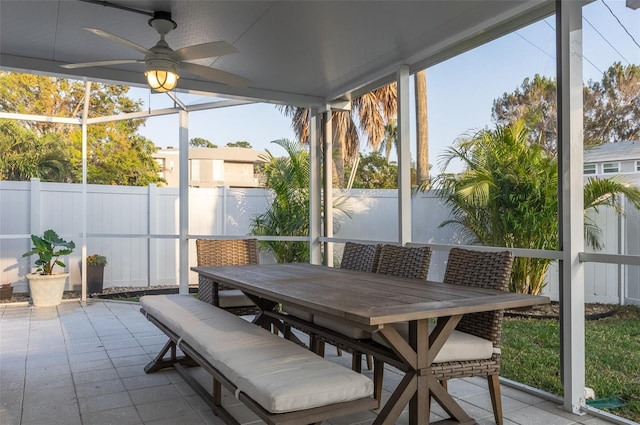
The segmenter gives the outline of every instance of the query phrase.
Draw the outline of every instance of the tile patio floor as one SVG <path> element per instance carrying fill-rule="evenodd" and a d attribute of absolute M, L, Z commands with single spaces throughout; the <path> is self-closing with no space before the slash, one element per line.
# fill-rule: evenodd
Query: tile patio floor
<path fill-rule="evenodd" d="M 166 341 L 166 337 L 139 313 L 139 304 L 119 302 L 90 300 L 84 308 L 78 301 L 66 301 L 58 307 L 44 308 L 7 304 L 0 305 L 0 425 L 71 425 L 136 424 L 157 425 L 223 424 L 221 420 L 212 414 L 204 403 L 175 372 L 168 370 L 150 375 L 144 373 L 143 368 L 157 353 Z M 591 416 L 577 416 L 561 411 L 555 403 L 502 385 L 505 425 L 558 425 L 581 424 L 596 425 L 610 423 Z M 467 411 L 480 425 L 494 424 L 487 388 L 484 379 L 452 380 L 449 384 L 450 391 Z M 261 422 L 228 393 L 223 402 L 242 424 Z M 324 422 L 333 425 L 370 424 L 375 417 L 374 411 Z M 385 398 L 402 377 L 392 369 L 385 371 Z M 337 357 L 334 349 L 327 347 L 327 358 L 350 367 L 350 356 Z M 434 402 L 432 420 L 439 419 L 442 412 Z M 406 410 L 397 423 L 406 425 L 408 417 Z"/>

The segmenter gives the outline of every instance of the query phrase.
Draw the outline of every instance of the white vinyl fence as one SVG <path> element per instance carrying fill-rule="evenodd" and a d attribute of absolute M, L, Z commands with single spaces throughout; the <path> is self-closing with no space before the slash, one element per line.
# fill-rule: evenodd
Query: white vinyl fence
<path fill-rule="evenodd" d="M 105 272 L 105 287 L 132 286 L 177 285 L 178 267 L 178 188 L 172 188 L 87 185 L 87 255 L 98 253 L 109 258 Z M 74 253 L 64 260 L 70 273 L 69 287 L 79 289 L 81 280 L 83 187 L 77 184 L 44 183 L 34 180 L 30 182 L 0 181 L 0 283 L 13 283 L 16 292 L 25 292 L 29 289 L 24 275 L 31 270 L 32 263 L 21 255 L 32 247 L 28 235 L 54 228 L 64 239 L 76 242 L 77 247 Z M 193 239 L 202 236 L 249 236 L 251 218 L 265 210 L 269 203 L 269 192 L 263 189 L 189 188 L 189 233 Z M 397 194 L 395 190 L 357 190 L 335 193 L 342 206 L 343 213 L 338 212 L 334 237 L 347 239 L 394 242 L 398 231 Z M 584 288 L 587 302 L 640 304 L 640 267 L 587 263 Z M 434 192 L 416 193 L 412 200 L 413 227 L 412 238 L 414 242 L 430 244 L 462 244 L 451 228 L 438 226 L 448 217 L 449 212 Z M 605 253 L 640 254 L 640 214 L 629 204 L 626 217 L 620 218 L 611 211 L 601 211 L 596 220 L 605 233 Z M 432 258 L 429 279 L 442 280 L 448 251 L 436 250 Z M 547 292 L 554 300 L 558 298 L 557 270 L 553 266 L 549 274 Z M 195 265 L 195 242 L 190 242 L 190 264 Z M 261 253 L 261 262 L 274 261 L 265 253 Z M 197 276 L 190 272 L 190 283 L 197 284 Z M 340 256 L 341 246 L 336 245 L 336 258 Z"/>

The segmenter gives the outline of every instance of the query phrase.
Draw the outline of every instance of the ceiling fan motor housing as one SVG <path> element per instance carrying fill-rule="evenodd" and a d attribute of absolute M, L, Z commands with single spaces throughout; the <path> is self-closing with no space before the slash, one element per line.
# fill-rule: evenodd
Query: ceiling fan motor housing
<path fill-rule="evenodd" d="M 171 19 L 171 12 L 158 11 L 154 13 L 153 18 L 148 21 L 148 24 L 154 28 L 162 37 L 177 27 L 177 23 Z"/>

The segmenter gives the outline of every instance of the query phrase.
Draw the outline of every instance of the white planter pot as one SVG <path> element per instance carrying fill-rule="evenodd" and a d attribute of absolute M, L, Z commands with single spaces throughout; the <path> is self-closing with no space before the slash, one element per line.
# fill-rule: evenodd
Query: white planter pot
<path fill-rule="evenodd" d="M 61 303 L 64 290 L 69 273 L 57 273 L 52 275 L 28 274 L 26 276 L 29 282 L 29 288 L 33 304 L 36 307 L 50 307 L 59 305 Z"/>

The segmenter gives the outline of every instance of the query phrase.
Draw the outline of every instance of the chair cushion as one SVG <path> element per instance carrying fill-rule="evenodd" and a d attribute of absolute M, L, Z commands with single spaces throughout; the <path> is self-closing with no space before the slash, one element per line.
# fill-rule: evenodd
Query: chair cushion
<path fill-rule="evenodd" d="M 239 290 L 223 290 L 218 292 L 219 300 L 219 306 L 222 308 L 242 307 L 249 306 L 254 306 L 253 302 L 243 293 Z"/>
<path fill-rule="evenodd" d="M 279 413 L 301 410 L 371 397 L 373 393 L 373 383 L 369 378 L 319 357 L 310 351 L 226 311 L 207 304 L 185 295 L 157 295 L 141 297 L 142 308 L 179 336 L 235 385 L 240 390 L 270 412 Z"/>
<path fill-rule="evenodd" d="M 445 343 L 433 362 L 436 363 L 490 359 L 494 353 L 493 342 L 470 334 L 454 330 L 454 331 Z M 406 339 L 408 338 L 408 331 L 409 327 L 407 322 L 393 324 L 394 328 Z M 387 345 L 379 334 L 373 333 L 373 340 L 384 345 Z M 435 329 L 435 324 L 429 323 L 429 334 Z"/>
<path fill-rule="evenodd" d="M 313 322 L 318 325 L 354 339 L 371 339 L 372 333 L 377 327 L 369 327 L 369 330 L 361 329 L 366 325 L 359 326 L 348 320 L 334 317 L 331 317 L 319 314 L 315 314 L 313 318 Z"/>
<path fill-rule="evenodd" d="M 308 322 L 313 322 L 313 313 L 296 306 L 291 305 L 283 304 L 282 309 L 285 313 Z"/>

